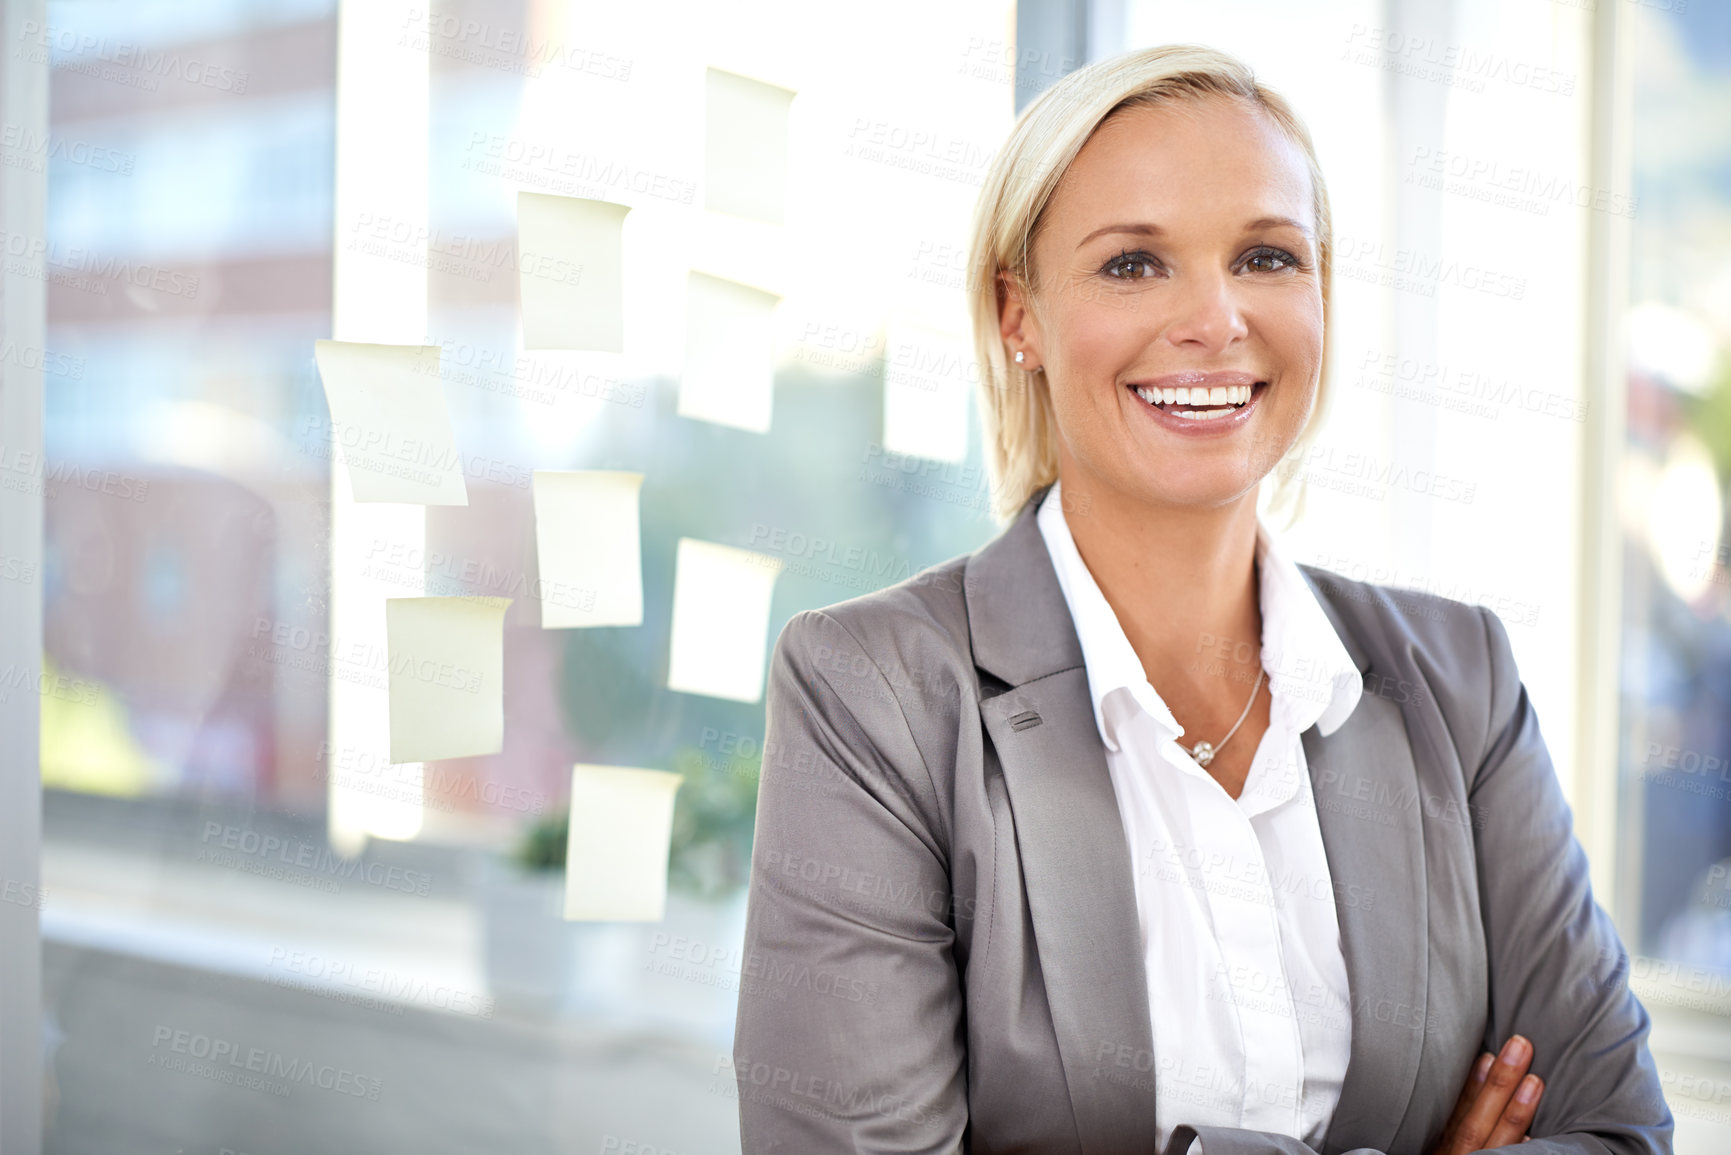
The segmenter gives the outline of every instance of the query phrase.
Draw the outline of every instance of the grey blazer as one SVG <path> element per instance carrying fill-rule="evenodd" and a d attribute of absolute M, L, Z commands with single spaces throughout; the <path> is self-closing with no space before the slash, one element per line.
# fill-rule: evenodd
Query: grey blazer
<path fill-rule="evenodd" d="M 1043 489 L 992 542 L 886 589 L 793 617 L 773 648 L 733 1064 L 746 1155 L 894 1152 L 1156 1155 L 1150 1014 L 1129 854 L 1092 708 L 1081 648 L 1034 515 Z M 1326 739 L 1313 727 L 1302 735 L 1330 868 L 1352 1001 L 1351 1059 L 1321 1155 L 1425 1155 L 1443 1128 L 1474 1059 L 1518 1031 L 1532 1040 L 1545 1094 L 1520 1154 L 1671 1152 L 1673 1123 L 1646 1040 L 1650 1018 L 1627 984 L 1628 955 L 1590 890 L 1587 864 L 1502 624 L 1489 610 L 1425 594 L 1386 589 L 1300 566 L 1364 677 L 1366 692 L 1345 724 Z M 1181 1125 L 1167 1149 L 1182 1154 L 1199 1135 L 1208 1155 L 1312 1152 L 1292 1137 L 1228 1127 Z"/>

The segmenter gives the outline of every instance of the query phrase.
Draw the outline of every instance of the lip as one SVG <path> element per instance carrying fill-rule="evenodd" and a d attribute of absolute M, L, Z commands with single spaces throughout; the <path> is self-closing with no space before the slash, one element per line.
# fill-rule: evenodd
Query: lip
<path fill-rule="evenodd" d="M 1231 371 L 1184 371 L 1127 383 L 1129 387 L 1154 387 L 1158 388 L 1231 386 L 1254 385 L 1261 379 L 1250 373 Z"/>
<path fill-rule="evenodd" d="M 1229 435 L 1247 424 L 1269 387 L 1269 383 L 1250 374 L 1235 372 L 1208 372 L 1188 371 L 1124 383 L 1130 400 L 1163 428 L 1179 436 L 1208 438 Z M 1230 415 L 1208 420 L 1199 420 L 1180 417 L 1145 401 L 1136 392 L 1137 387 L 1153 387 L 1157 388 L 1235 386 L 1249 385 L 1254 387 L 1249 401 Z"/>

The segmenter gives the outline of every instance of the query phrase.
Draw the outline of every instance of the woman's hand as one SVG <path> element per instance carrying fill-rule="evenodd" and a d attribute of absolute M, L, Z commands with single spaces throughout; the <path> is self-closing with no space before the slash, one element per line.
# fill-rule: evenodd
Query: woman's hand
<path fill-rule="evenodd" d="M 1499 1057 L 1485 1051 L 1476 1062 L 1449 1121 L 1431 1155 L 1470 1155 L 1474 1152 L 1529 1140 L 1526 1131 L 1534 1115 L 1544 1087 L 1540 1077 L 1526 1073 L 1533 1054 L 1530 1042 L 1517 1033 L 1506 1042 Z"/>

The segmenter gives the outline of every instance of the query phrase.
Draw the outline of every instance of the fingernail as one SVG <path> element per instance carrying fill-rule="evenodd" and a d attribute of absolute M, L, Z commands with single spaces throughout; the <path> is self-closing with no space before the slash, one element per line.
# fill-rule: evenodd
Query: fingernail
<path fill-rule="evenodd" d="M 1521 1084 L 1517 1090 L 1515 1097 L 1516 1101 L 1524 1105 L 1529 1105 L 1535 1101 L 1539 1094 L 1539 1083 L 1536 1077 L 1530 1075 L 1523 1079 Z"/>
<path fill-rule="evenodd" d="M 1502 1061 L 1512 1065 L 1518 1064 L 1528 1057 L 1530 1050 L 1529 1042 L 1522 1036 L 1516 1034 L 1507 1041 L 1501 1053 Z"/>
<path fill-rule="evenodd" d="M 1472 1080 L 1475 1084 L 1484 1082 L 1496 1056 L 1487 1051 L 1483 1053 L 1476 1062 L 1472 1072 Z"/>

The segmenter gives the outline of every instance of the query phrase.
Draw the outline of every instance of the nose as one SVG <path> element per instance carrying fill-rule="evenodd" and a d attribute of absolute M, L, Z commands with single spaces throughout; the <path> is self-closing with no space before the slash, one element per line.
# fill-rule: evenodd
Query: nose
<path fill-rule="evenodd" d="M 1213 269 L 1180 276 L 1172 291 L 1163 295 L 1162 304 L 1167 311 L 1164 321 L 1164 335 L 1172 345 L 1209 353 L 1223 352 L 1235 341 L 1246 336 L 1248 331 L 1239 300 L 1238 286 L 1229 271 Z"/>

